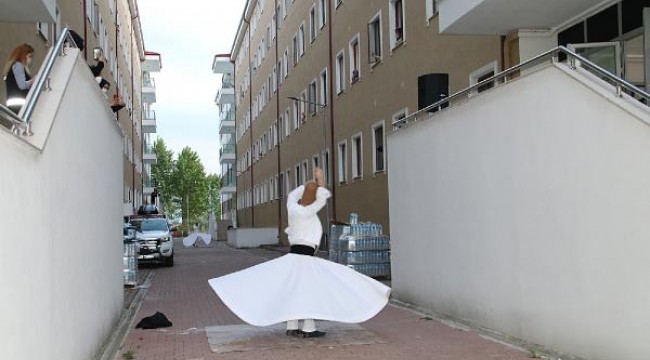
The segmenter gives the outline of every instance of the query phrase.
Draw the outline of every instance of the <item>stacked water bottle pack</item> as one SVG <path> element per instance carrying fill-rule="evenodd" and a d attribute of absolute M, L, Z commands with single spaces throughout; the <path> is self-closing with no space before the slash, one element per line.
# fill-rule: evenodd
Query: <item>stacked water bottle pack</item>
<path fill-rule="evenodd" d="M 138 281 L 138 259 L 138 252 L 136 243 L 131 241 L 124 241 L 123 246 L 123 278 L 125 286 L 136 286 Z"/>
<path fill-rule="evenodd" d="M 375 277 L 390 277 L 390 242 L 389 237 L 382 234 L 383 230 L 381 225 L 372 223 L 359 223 L 357 214 L 353 213 L 350 217 L 350 225 L 333 225 L 330 230 L 329 255 L 330 260 L 350 267 L 368 276 Z"/>

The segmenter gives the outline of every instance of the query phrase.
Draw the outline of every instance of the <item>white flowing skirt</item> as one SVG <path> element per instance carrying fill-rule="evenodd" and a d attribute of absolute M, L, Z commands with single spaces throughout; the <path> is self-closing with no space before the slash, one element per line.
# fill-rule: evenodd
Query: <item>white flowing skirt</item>
<path fill-rule="evenodd" d="M 350 268 L 321 258 L 290 253 L 279 258 L 227 275 L 209 280 L 209 284 L 225 304 L 240 318 L 251 325 L 266 326 L 290 320 L 305 319 L 315 319 L 351 323 L 363 322 L 375 316 L 387 304 L 391 289 L 383 284 Z"/>
<path fill-rule="evenodd" d="M 198 239 L 202 239 L 205 244 L 209 245 L 211 241 L 211 234 L 195 232 L 188 236 L 183 239 L 183 244 L 185 247 L 189 247 L 195 244 L 195 243 Z"/>

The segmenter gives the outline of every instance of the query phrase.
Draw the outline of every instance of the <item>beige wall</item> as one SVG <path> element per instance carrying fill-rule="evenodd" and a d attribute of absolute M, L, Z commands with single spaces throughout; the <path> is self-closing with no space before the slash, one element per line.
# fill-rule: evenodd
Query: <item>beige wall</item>
<path fill-rule="evenodd" d="M 288 47 L 289 53 L 289 75 L 252 125 L 253 143 L 277 120 L 278 108 L 275 101 L 278 96 L 280 114 L 284 115 L 287 107 L 291 109 L 290 123 L 293 123 L 293 102 L 288 96 L 299 96 L 317 78 L 318 103 L 320 100 L 320 73 L 326 67 L 328 79 L 335 79 L 336 70 L 335 58 L 339 51 L 344 50 L 346 86 L 344 92 L 338 95 L 328 82 L 329 106 L 324 110 L 313 115 L 306 111 L 304 124 L 297 130 L 292 129 L 287 139 L 281 134 L 281 144 L 253 164 L 254 185 L 266 180 L 278 172 L 278 150 L 281 158 L 280 172 L 290 169 L 291 187 L 295 186 L 295 166 L 307 159 L 309 166 L 308 177 L 312 176 L 312 156 L 322 153 L 326 146 L 330 151 L 330 161 L 334 166 L 332 180 L 337 183 L 336 148 L 340 141 L 347 140 L 347 162 L 348 182 L 335 185 L 335 210 L 337 220 L 346 221 L 351 211 L 359 213 L 361 220 L 380 223 L 389 231 L 387 183 L 386 172 L 373 173 L 373 125 L 383 121 L 385 134 L 391 129 L 392 115 L 406 107 L 409 113 L 417 110 L 417 80 L 419 75 L 441 72 L 450 73 L 450 91 L 454 92 L 468 86 L 470 73 L 493 61 L 500 61 L 500 38 L 495 36 L 438 36 L 437 16 L 426 20 L 424 2 L 404 1 L 406 36 L 402 45 L 391 51 L 389 41 L 389 0 L 375 0 L 360 2 L 347 1 L 335 9 L 333 0 L 327 15 L 327 23 L 321 30 L 317 24 L 316 38 L 310 43 L 309 14 L 313 4 L 317 6 L 316 17 L 318 24 L 319 14 L 318 1 L 288 1 L 287 18 L 281 21 L 281 27 L 278 32 L 278 60 L 273 48 L 253 77 L 252 90 L 238 106 L 237 123 L 241 124 L 249 107 L 248 96 L 255 96 Z M 251 226 L 251 212 L 255 213 L 255 226 L 272 226 L 278 223 L 278 200 L 272 200 L 257 206 L 240 210 L 238 216 L 239 226 Z M 368 22 L 381 11 L 382 43 L 382 61 L 372 68 L 368 61 Z M 351 158 L 352 136 L 362 134 L 363 176 L 358 179 L 351 180 Z M 360 80 L 350 85 L 349 41 L 358 33 L 360 48 Z M 252 34 L 251 48 L 253 56 L 273 12 L 275 2 L 267 0 L 257 31 Z M 305 29 L 305 53 L 294 67 L 292 41 L 302 22 Z M 238 177 L 238 195 L 251 187 L 249 169 Z M 238 159 L 251 147 L 250 129 L 238 143 Z M 245 61 L 236 67 L 237 91 L 248 67 Z M 329 28 L 332 24 L 332 69 L 330 65 Z M 282 202 L 282 229 L 286 224 L 285 206 Z M 330 120 L 334 121 L 334 139 L 330 131 Z M 239 49 L 235 47 L 232 57 L 237 57 Z"/>

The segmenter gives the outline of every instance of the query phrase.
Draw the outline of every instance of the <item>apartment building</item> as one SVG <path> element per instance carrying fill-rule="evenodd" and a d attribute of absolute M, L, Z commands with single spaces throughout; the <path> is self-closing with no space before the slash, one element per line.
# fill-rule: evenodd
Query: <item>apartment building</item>
<path fill-rule="evenodd" d="M 155 113 L 152 108 L 155 101 L 155 84 L 152 73 L 160 71 L 160 54 L 145 51 L 137 3 L 135 0 L 115 0 L 107 1 L 85 0 L 60 0 L 56 1 L 43 1 L 48 4 L 41 9 L 35 5 L 29 5 L 33 14 L 5 11 L 0 20 L 0 30 L 3 35 L 0 41 L 0 59 L 4 62 L 13 47 L 26 42 L 35 48 L 34 62 L 31 67 L 34 74 L 37 72 L 51 46 L 55 43 L 63 27 L 77 32 L 86 41 L 83 54 L 89 65 L 95 65 L 93 50 L 97 48 L 101 49 L 106 59 L 101 76 L 111 84 L 107 96 L 107 105 L 112 99 L 113 95 L 118 94 L 125 106 L 115 114 L 124 135 L 124 171 L 123 175 L 124 189 L 123 199 L 124 207 L 124 215 L 131 215 L 137 207 L 147 201 L 146 196 L 153 191 L 150 166 L 157 160 L 152 150 L 152 136 L 156 131 Z M 43 22 L 23 21 L 40 14 Z M 0 86 L 0 98 L 4 104 L 5 94 L 5 86 Z"/>
<path fill-rule="evenodd" d="M 310 1 L 251 1 L 247 3 L 231 53 L 235 68 L 236 139 L 237 147 L 237 220 L 242 227 L 277 227 L 281 235 L 286 224 L 286 212 L 283 198 L 291 189 L 309 179 L 315 166 L 323 167 L 333 194 L 323 217 L 345 221 L 351 212 L 357 212 L 362 220 L 380 223 L 389 231 L 387 177 L 390 166 L 386 160 L 385 137 L 393 122 L 436 100 L 500 70 L 503 65 L 500 36 L 467 36 L 439 35 L 436 1 L 379 0 L 365 1 L 318 0 Z"/>

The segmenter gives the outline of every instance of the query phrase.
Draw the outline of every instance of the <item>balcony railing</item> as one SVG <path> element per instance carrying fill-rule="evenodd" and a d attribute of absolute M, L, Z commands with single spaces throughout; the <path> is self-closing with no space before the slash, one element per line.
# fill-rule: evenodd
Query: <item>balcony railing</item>
<path fill-rule="evenodd" d="M 601 79 L 612 85 L 614 91 L 617 96 L 621 96 L 625 93 L 641 101 L 645 104 L 650 104 L 650 94 L 644 90 L 615 75 L 584 57 L 562 46 L 556 48 L 536 56 L 520 64 L 505 70 L 489 78 L 475 84 L 419 110 L 416 112 L 404 118 L 396 120 L 392 123 L 393 131 L 398 131 L 406 125 L 420 120 L 432 118 L 431 112 L 448 110 L 455 103 L 463 102 L 477 94 L 481 88 L 492 85 L 493 86 L 506 83 L 515 79 L 519 76 L 521 72 L 535 67 L 546 62 L 557 63 L 563 58 L 566 58 L 570 68 L 575 70 L 579 66 L 594 74 Z"/>
<path fill-rule="evenodd" d="M 144 144 L 143 147 L 143 153 L 146 154 L 155 154 L 155 147 L 152 145 Z"/>
<path fill-rule="evenodd" d="M 227 154 L 235 154 L 236 150 L 236 145 L 234 144 L 223 144 L 220 150 L 220 155 Z"/>
<path fill-rule="evenodd" d="M 150 110 L 148 111 L 144 111 L 143 114 L 143 119 L 146 120 L 156 120 L 156 115 L 154 110 Z"/>
<path fill-rule="evenodd" d="M 236 111 L 233 109 L 226 111 L 222 111 L 220 114 L 220 121 L 235 121 L 236 119 Z"/>
<path fill-rule="evenodd" d="M 143 81 L 143 88 L 156 88 L 154 78 L 144 78 Z"/>

